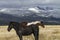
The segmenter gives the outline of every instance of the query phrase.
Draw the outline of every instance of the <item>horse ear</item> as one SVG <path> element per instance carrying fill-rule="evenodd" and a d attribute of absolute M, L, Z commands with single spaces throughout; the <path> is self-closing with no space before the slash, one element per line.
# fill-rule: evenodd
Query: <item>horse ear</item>
<path fill-rule="evenodd" d="M 43 23 L 43 21 L 40 22 Z"/>
<path fill-rule="evenodd" d="M 14 22 L 10 22 L 10 24 L 16 24 Z"/>

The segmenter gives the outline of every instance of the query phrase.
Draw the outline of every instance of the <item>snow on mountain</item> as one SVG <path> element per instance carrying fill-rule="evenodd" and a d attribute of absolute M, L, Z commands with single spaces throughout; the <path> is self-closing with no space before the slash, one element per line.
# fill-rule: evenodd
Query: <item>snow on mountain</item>
<path fill-rule="evenodd" d="M 34 13 L 37 13 L 38 16 L 48 17 L 49 16 L 54 12 L 54 9 L 43 8 L 39 7 L 40 8 L 36 7 L 34 8 L 29 8 L 28 10 Z"/>
<path fill-rule="evenodd" d="M 60 18 L 59 14 L 60 16 L 60 9 L 47 7 L 35 7 L 33 8 L 29 8 L 28 10 L 34 13 L 36 13 L 36 15 L 44 17 L 48 17 L 52 16 L 58 18 Z"/>
<path fill-rule="evenodd" d="M 0 9 L 0 13 L 1 12 L 5 14 L 8 14 L 19 17 L 24 16 L 28 16 L 34 14 L 38 15 L 36 16 L 48 17 L 52 16 L 58 18 L 60 18 L 60 10 L 59 12 L 60 9 L 55 9 L 48 7 L 40 7 L 39 6 L 35 7 L 25 8 L 4 8 Z"/>
<path fill-rule="evenodd" d="M 37 13 L 40 13 L 38 9 L 36 8 L 28 8 L 29 11 Z"/>
<path fill-rule="evenodd" d="M 19 8 L 21 9 L 17 8 L 2 8 L 4 9 L 0 9 L 0 13 L 7 14 L 8 14 L 19 17 L 20 16 L 21 17 L 22 16 L 26 16 L 31 15 L 29 11 L 28 10 L 24 8 Z"/>
<path fill-rule="evenodd" d="M 47 9 L 45 10 L 45 7 L 43 7 L 43 9 L 42 8 L 37 8 L 37 7 L 29 7 L 29 8 L 2 8 L 2 9 L 0 9 L 0 18 L 3 18 L 3 21 L 1 20 L 2 22 L 5 21 L 4 19 L 5 19 L 6 16 L 6 21 L 10 21 L 10 20 L 13 20 L 14 21 L 14 20 L 17 21 L 18 20 L 20 21 L 21 20 L 21 21 L 37 21 L 37 20 L 40 21 L 41 20 L 45 22 L 53 23 L 54 24 L 54 23 L 59 23 L 60 19 L 59 19 L 60 18 L 60 9 Z M 53 23 L 53 22 L 55 22 Z M 7 20 L 8 19 L 8 20 Z M 48 23 L 47 24 L 48 24 Z"/>

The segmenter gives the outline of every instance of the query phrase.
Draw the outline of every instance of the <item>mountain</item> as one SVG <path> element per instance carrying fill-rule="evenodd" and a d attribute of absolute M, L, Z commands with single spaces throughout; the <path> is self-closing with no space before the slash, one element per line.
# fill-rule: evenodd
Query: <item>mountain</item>
<path fill-rule="evenodd" d="M 0 25 L 8 25 L 10 21 L 14 21 L 19 22 L 25 21 L 29 22 L 34 21 L 43 21 L 45 25 L 46 24 L 60 24 L 59 21 L 60 23 L 60 19 L 59 18 L 55 18 L 51 16 L 52 17 L 45 17 L 39 16 L 35 14 L 32 14 L 28 16 L 17 17 L 9 14 L 0 13 Z"/>
<path fill-rule="evenodd" d="M 36 7 L 42 10 L 53 10 L 53 8 L 49 7 L 40 7 L 38 6 Z"/>
<path fill-rule="evenodd" d="M 60 24 L 60 9 L 56 9 L 48 7 L 41 7 L 43 8 L 39 7 L 40 8 L 34 7 L 27 7 L 29 8 L 25 7 L 27 8 L 4 8 L 0 9 L 0 25 L 5 25 L 9 24 L 10 21 L 14 21 L 19 22 L 25 21 L 29 22 L 34 21 L 43 21 L 45 25 L 46 24 Z"/>

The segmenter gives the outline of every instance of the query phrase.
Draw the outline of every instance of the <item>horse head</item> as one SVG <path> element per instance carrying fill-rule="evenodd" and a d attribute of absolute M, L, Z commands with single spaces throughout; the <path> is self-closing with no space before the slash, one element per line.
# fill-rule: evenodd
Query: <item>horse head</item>
<path fill-rule="evenodd" d="M 45 27 L 43 23 L 43 21 L 37 21 L 36 25 L 39 26 L 43 27 L 44 29 Z"/>
<path fill-rule="evenodd" d="M 7 30 L 10 31 L 14 26 L 15 22 L 10 22 L 8 27 Z"/>

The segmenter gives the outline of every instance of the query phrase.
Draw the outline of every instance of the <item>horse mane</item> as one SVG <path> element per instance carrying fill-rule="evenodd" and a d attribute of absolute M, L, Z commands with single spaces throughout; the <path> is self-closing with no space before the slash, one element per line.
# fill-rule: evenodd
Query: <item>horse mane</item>
<path fill-rule="evenodd" d="M 20 26 L 25 27 L 26 27 L 28 23 L 26 22 L 22 22 L 21 21 Z"/>
<path fill-rule="evenodd" d="M 27 22 L 21 22 L 21 24 L 23 24 L 27 25 Z"/>
<path fill-rule="evenodd" d="M 12 22 L 9 23 L 18 23 L 16 22 L 10 21 Z"/>
<path fill-rule="evenodd" d="M 9 25 L 12 24 L 16 24 L 14 23 L 19 24 L 21 23 L 17 22 L 11 21 L 9 24 Z"/>

